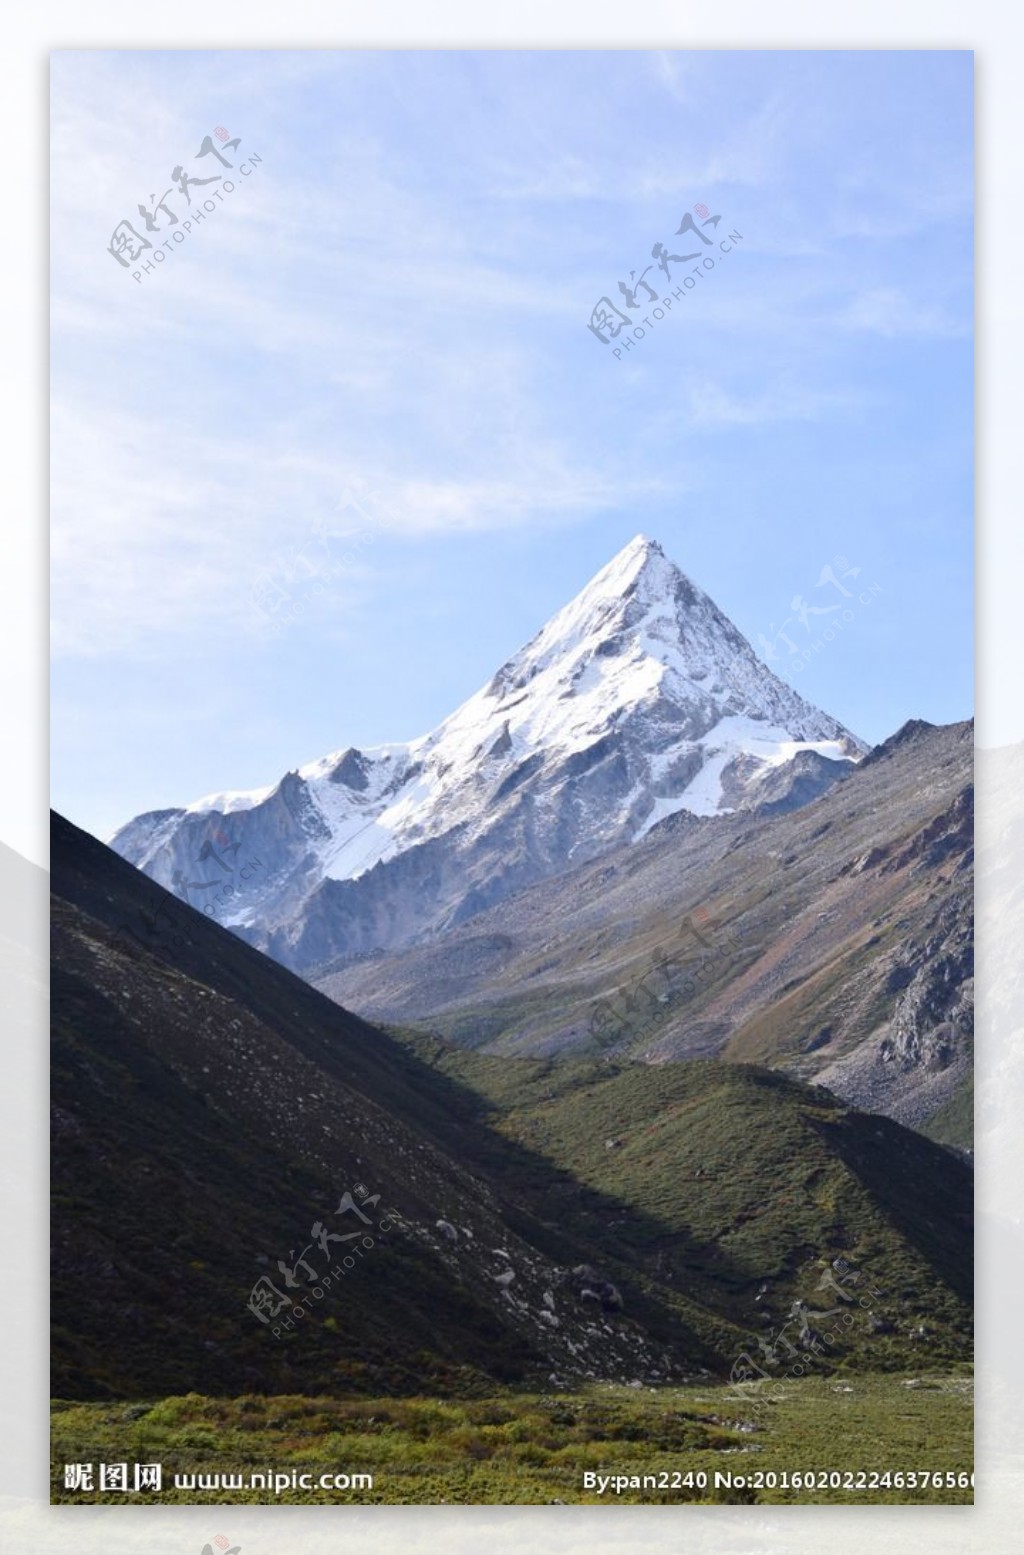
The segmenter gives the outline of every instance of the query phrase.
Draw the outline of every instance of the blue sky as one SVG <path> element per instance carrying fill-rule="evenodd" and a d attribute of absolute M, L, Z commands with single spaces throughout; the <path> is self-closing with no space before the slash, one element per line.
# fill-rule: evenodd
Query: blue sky
<path fill-rule="evenodd" d="M 753 641 L 776 641 L 776 671 L 867 740 L 881 739 L 910 716 L 952 721 L 972 712 L 972 56 L 959 52 L 825 53 L 62 52 L 53 57 L 53 804 L 100 836 L 140 810 L 185 803 L 211 790 L 259 786 L 334 748 L 410 738 L 437 724 L 639 530 L 654 536 Z M 700 204 L 744 236 L 620 361 L 586 329 L 595 302 L 649 263 L 654 243 L 687 253 L 676 228 Z M 115 225 L 170 187 L 176 165 L 194 176 L 234 177 L 235 188 L 140 285 L 106 251 Z M 822 605 L 839 597 L 817 580 L 835 558 L 847 559 L 854 620 L 796 670 L 776 635 L 797 596 Z M 197 150 L 216 125 L 241 138 L 229 171 Z M 802 648 L 809 639 L 798 620 L 786 632 Z M 188 219 L 178 189 L 166 203 Z"/>

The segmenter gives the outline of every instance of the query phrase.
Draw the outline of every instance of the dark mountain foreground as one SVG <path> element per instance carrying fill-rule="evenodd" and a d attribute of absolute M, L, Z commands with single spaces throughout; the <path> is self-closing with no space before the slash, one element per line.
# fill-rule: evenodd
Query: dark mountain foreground
<path fill-rule="evenodd" d="M 799 1356 L 820 1375 L 948 1369 L 969 1355 L 972 1203 L 969 1171 L 953 1153 L 890 1120 L 857 1112 L 822 1089 L 742 1063 L 512 1060 L 457 1050 L 434 1037 L 391 1035 L 366 1024 L 142 875 L 104 846 L 56 816 L 53 825 L 53 1392 L 66 1400 L 145 1401 L 169 1395 L 484 1396 L 499 1390 L 726 1379 L 744 1353 L 781 1378 Z M 292 1303 L 262 1319 L 246 1304 L 267 1280 Z"/>

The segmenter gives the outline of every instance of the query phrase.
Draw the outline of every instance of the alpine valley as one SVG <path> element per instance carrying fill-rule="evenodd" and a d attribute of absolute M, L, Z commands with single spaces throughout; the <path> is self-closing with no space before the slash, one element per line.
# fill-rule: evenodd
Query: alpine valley
<path fill-rule="evenodd" d="M 649 540 L 637 537 L 432 734 L 378 749 L 341 748 L 256 792 L 227 792 L 133 818 L 106 845 L 53 816 L 53 1350 L 55 1463 L 160 1459 L 166 1471 L 237 1470 L 219 1501 L 272 1501 L 250 1468 L 372 1470 L 370 1482 L 334 1498 L 404 1503 L 595 1501 L 582 1470 L 691 1471 L 679 1489 L 630 1489 L 619 1500 L 713 1500 L 716 1467 L 820 1465 L 854 1471 L 941 1458 L 954 1482 L 883 1488 L 882 1500 L 969 1500 L 971 1436 L 973 728 L 909 720 L 875 749 L 776 677 L 713 601 Z M 800 1499 L 744 1480 L 724 1500 Z M 64 1487 L 57 1499 L 98 1500 L 99 1491 Z"/>

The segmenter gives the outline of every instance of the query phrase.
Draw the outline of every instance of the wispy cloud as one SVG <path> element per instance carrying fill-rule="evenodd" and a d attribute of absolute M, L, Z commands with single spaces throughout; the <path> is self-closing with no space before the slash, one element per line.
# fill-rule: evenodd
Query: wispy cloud
<path fill-rule="evenodd" d="M 738 393 L 713 380 L 709 379 L 689 387 L 687 403 L 689 424 L 696 429 L 707 430 L 757 426 L 794 421 L 813 422 L 851 409 L 856 400 L 851 395 L 814 389 L 783 379 L 770 384 L 761 392 L 753 395 Z"/>
<path fill-rule="evenodd" d="M 896 287 L 879 287 L 858 293 L 837 316 L 836 322 L 840 328 L 877 334 L 888 337 L 909 336 L 928 336 L 944 338 L 964 338 L 970 334 L 970 319 L 940 306 L 923 304 Z"/>
<path fill-rule="evenodd" d="M 55 656 L 114 656 L 128 652 L 167 652 L 167 643 L 198 633 L 212 637 L 264 633 L 265 622 L 253 605 L 253 588 L 317 534 L 347 534 L 358 521 L 352 499 L 388 516 L 382 533 L 419 542 L 432 536 L 565 523 L 628 503 L 659 483 L 650 477 L 576 468 L 553 446 L 506 434 L 502 456 L 490 476 L 438 476 L 343 454 L 263 446 L 256 453 L 247 438 L 190 432 L 177 435 L 169 451 L 166 423 L 136 415 L 108 416 L 56 403 L 53 412 L 53 437 L 60 451 L 53 478 L 53 640 Z M 330 587 L 338 599 L 367 576 L 348 569 Z"/>

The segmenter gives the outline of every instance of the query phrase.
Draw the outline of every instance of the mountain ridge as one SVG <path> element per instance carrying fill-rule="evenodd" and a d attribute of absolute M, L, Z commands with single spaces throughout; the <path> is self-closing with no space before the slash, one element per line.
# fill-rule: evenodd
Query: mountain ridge
<path fill-rule="evenodd" d="M 867 752 L 863 742 L 776 677 L 715 603 L 646 536 L 637 536 L 436 730 L 409 742 L 362 750 L 347 746 L 292 771 L 271 788 L 211 794 L 187 807 L 138 815 L 115 833 L 110 845 L 161 883 L 176 890 L 285 964 L 303 972 L 333 955 L 409 944 L 491 905 L 512 891 L 645 833 L 673 813 L 717 814 L 766 802 L 791 806 L 829 786 Z M 244 892 L 235 891 L 228 851 L 260 859 L 259 874 Z"/>
<path fill-rule="evenodd" d="M 973 725 L 936 726 L 913 720 L 859 763 L 842 782 L 792 811 L 773 807 L 716 817 L 670 816 L 636 845 L 624 844 L 561 875 L 536 883 L 420 946 L 339 960 L 310 974 L 314 985 L 378 1022 L 423 1022 L 456 1043 L 490 1054 L 560 1056 L 600 1053 L 657 1061 L 712 1055 L 774 1066 L 827 1085 L 853 1103 L 918 1127 L 959 1097 L 959 1125 L 950 1142 L 970 1146 L 970 1111 L 963 1106 L 973 1046 Z"/>

